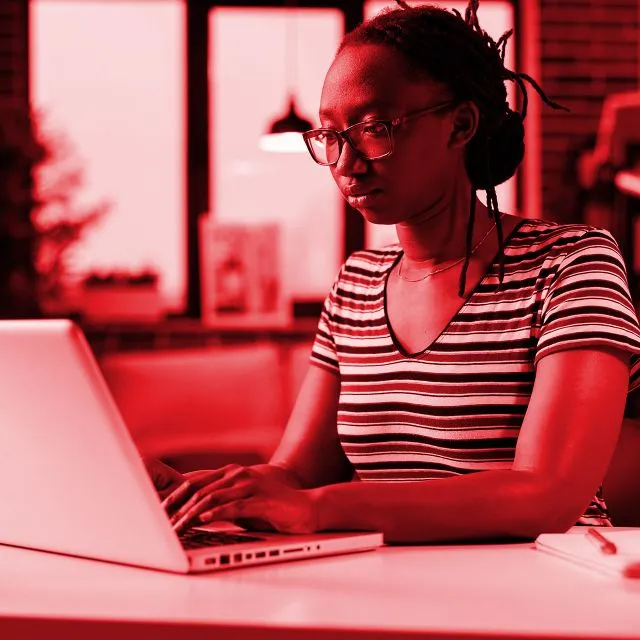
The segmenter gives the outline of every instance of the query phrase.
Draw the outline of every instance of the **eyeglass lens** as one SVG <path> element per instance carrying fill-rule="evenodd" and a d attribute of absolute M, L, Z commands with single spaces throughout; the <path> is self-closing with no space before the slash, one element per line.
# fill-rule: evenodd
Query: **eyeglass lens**
<path fill-rule="evenodd" d="M 364 157 L 368 159 L 375 159 L 388 154 L 391 150 L 391 139 L 386 125 L 379 122 L 366 122 L 349 129 L 349 135 L 357 151 Z M 315 160 L 322 164 L 333 164 L 338 161 L 340 153 L 340 142 L 338 134 L 328 131 L 320 131 L 309 139 L 310 147 Z"/>

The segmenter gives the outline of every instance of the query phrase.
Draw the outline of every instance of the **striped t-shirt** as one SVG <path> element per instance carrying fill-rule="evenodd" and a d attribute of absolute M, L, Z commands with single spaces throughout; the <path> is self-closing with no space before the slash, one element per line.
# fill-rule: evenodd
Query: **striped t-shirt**
<path fill-rule="evenodd" d="M 509 469 L 513 463 L 518 436 L 533 389 L 536 366 L 543 356 L 574 347 L 615 346 L 631 353 L 630 391 L 640 386 L 640 329 L 628 288 L 624 263 L 617 244 L 608 231 L 585 225 L 563 225 L 541 220 L 522 220 L 504 243 L 504 281 L 499 290 L 497 258 L 439 337 L 420 353 L 408 354 L 395 339 L 385 310 L 385 288 L 389 273 L 403 255 L 398 243 L 379 250 L 363 250 L 353 253 L 342 266 L 323 307 L 310 361 L 340 376 L 340 392 L 337 426 L 340 442 L 354 469 L 354 480 L 407 481 L 441 478 L 491 469 Z M 611 524 L 600 489 L 578 524 Z"/>

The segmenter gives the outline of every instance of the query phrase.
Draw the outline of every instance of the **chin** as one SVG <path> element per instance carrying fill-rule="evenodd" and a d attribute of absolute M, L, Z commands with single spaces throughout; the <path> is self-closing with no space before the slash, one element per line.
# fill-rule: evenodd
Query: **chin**
<path fill-rule="evenodd" d="M 360 212 L 367 222 L 378 225 L 392 225 L 396 224 L 396 220 L 391 220 L 383 211 L 370 209 L 362 209 L 358 211 Z"/>
<path fill-rule="evenodd" d="M 398 224 L 399 221 L 393 213 L 382 207 L 373 207 L 369 208 L 362 208 L 358 210 L 367 221 L 373 224 L 387 226 Z"/>

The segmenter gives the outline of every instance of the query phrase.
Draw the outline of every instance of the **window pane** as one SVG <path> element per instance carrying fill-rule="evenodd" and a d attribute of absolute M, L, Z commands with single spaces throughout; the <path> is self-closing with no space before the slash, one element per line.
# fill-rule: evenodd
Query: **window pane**
<path fill-rule="evenodd" d="M 186 252 L 185 159 L 185 7 L 182 0 L 96 1 L 31 0 L 31 40 L 30 44 L 31 94 L 35 107 L 45 110 L 47 128 L 62 132 L 76 151 L 84 174 L 84 186 L 79 194 L 78 203 L 91 204 L 106 199 L 114 205 L 103 220 L 91 230 L 74 254 L 74 272 L 120 269 L 134 271 L 149 267 L 159 272 L 162 295 L 169 310 L 183 310 L 185 303 Z"/>
<path fill-rule="evenodd" d="M 282 117 L 288 109 L 287 86 L 293 87 L 299 114 L 317 126 L 321 91 L 324 76 L 332 61 L 344 28 L 342 14 L 336 9 L 250 9 L 216 7 L 210 12 L 211 178 L 211 206 L 214 219 L 220 222 L 250 223 L 275 222 L 282 227 L 283 288 L 286 296 L 296 298 L 325 298 L 341 262 L 343 241 L 343 201 L 328 168 L 316 165 L 307 152 L 288 154 L 264 152 L 259 147 L 259 140 L 274 119 Z M 296 50 L 287 51 L 288 33 Z"/>
<path fill-rule="evenodd" d="M 512 3 L 508 1 L 490 0 L 483 0 L 479 7 L 478 18 L 481 26 L 496 41 L 506 31 L 514 27 L 514 13 Z M 385 246 L 385 244 L 397 242 L 397 237 L 394 226 L 374 225 L 366 222 L 366 246 L 370 248 Z M 496 188 L 500 210 L 510 213 L 516 213 L 516 176 Z M 365 5 L 365 17 L 370 19 L 386 7 L 399 7 L 395 2 L 384 0 L 366 0 Z M 457 9 L 463 16 L 467 5 L 467 1 L 444 1 L 425 0 L 412 3 L 413 6 L 423 4 L 430 4 L 450 9 Z M 507 43 L 505 59 L 505 67 L 514 70 L 516 32 Z M 510 104 L 514 109 L 516 93 L 515 85 L 510 82 L 506 84 Z M 486 195 L 484 191 L 478 191 L 479 200 L 486 204 Z"/>

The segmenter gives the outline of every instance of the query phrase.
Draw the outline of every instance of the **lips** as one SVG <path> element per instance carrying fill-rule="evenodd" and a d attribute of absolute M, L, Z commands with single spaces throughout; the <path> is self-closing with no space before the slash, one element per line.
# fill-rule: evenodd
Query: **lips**
<path fill-rule="evenodd" d="M 381 190 L 377 188 L 347 187 L 344 190 L 344 194 L 348 197 L 358 197 L 371 194 Z"/>
<path fill-rule="evenodd" d="M 360 210 L 363 209 L 368 209 L 377 206 L 383 194 L 382 190 L 379 189 L 367 192 L 362 195 L 347 196 L 347 202 L 353 207 Z"/>

